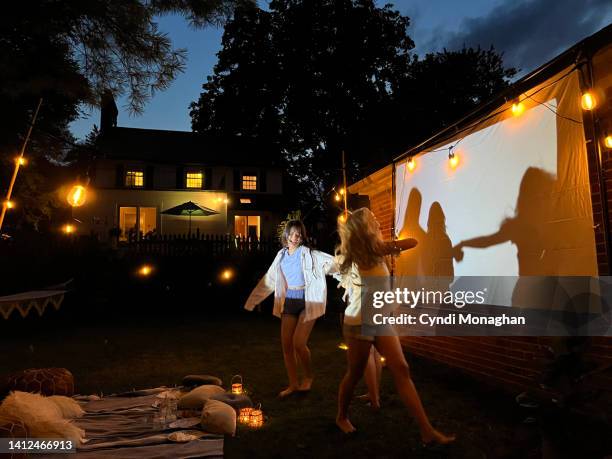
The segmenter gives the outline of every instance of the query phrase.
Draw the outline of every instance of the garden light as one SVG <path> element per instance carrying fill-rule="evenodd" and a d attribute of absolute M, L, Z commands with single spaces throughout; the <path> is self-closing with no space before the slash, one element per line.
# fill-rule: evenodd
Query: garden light
<path fill-rule="evenodd" d="M 228 281 L 232 279 L 234 275 L 234 271 L 228 268 L 222 271 L 220 276 L 223 281 Z"/>

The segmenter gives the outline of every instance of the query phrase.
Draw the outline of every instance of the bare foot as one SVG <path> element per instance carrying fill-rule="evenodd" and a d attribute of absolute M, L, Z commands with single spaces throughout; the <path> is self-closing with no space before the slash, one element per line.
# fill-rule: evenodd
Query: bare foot
<path fill-rule="evenodd" d="M 304 378 L 304 379 L 300 385 L 298 390 L 302 392 L 306 392 L 311 390 L 312 385 L 313 381 L 313 378 Z"/>
<path fill-rule="evenodd" d="M 349 418 L 337 418 L 336 420 L 336 424 L 340 429 L 343 433 L 347 434 L 352 433 L 356 431 L 356 429 L 348 419 Z"/>
<path fill-rule="evenodd" d="M 285 389 L 281 391 L 278 395 L 279 398 L 284 398 L 298 391 L 298 388 L 290 386 Z"/>
<path fill-rule="evenodd" d="M 456 435 L 452 434 L 447 436 L 436 430 L 432 429 L 430 433 L 422 435 L 422 441 L 424 446 L 439 445 L 446 445 L 451 443 L 456 440 Z"/>

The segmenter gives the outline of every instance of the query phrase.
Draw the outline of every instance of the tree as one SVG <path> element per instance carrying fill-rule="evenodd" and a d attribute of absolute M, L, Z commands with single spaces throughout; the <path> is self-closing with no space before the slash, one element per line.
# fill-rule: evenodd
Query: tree
<path fill-rule="evenodd" d="M 26 0 L 12 3 L 10 8 L 4 8 L 0 20 L 0 126 L 1 192 L 5 190 L 11 175 L 13 158 L 20 146 L 39 98 L 44 100 L 28 150 L 31 161 L 26 173 L 34 174 L 34 167 L 46 157 L 61 159 L 74 142 L 67 126 L 78 116 L 81 104 L 97 105 L 104 90 L 110 89 L 115 95 L 127 94 L 131 109 L 138 113 L 154 92 L 165 89 L 185 65 L 185 50 L 173 49 L 169 38 L 157 29 L 155 15 L 182 13 L 195 28 L 222 21 L 236 2 L 231 0 L 90 0 L 86 1 Z M 22 180 L 21 173 L 15 189 L 17 195 L 29 194 L 34 198 L 38 193 L 33 185 L 40 182 Z"/>
<path fill-rule="evenodd" d="M 306 210 L 315 205 L 322 209 L 331 202 L 328 191 L 341 183 L 341 151 L 345 149 L 349 163 L 349 181 L 386 164 L 394 157 L 454 121 L 505 87 L 516 71 L 504 68 L 502 58 L 495 50 L 467 49 L 430 54 L 421 59 L 409 54 L 414 44 L 406 32 L 410 20 L 387 5 L 379 8 L 370 0 L 274 0 L 269 5 L 269 12 L 252 5 L 238 7 L 226 27 L 214 74 L 208 77 L 198 101 L 191 104 L 192 127 L 194 131 L 224 135 L 252 136 L 280 146 L 288 170 L 293 179 L 291 187 L 299 201 L 296 205 Z"/>

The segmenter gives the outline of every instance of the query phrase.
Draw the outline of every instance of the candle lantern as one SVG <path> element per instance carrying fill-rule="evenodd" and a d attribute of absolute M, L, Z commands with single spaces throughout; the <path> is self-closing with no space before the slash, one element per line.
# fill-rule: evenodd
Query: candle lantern
<path fill-rule="evenodd" d="M 254 428 L 258 428 L 262 427 L 263 423 L 263 413 L 261 409 L 261 404 L 259 404 L 257 408 L 252 410 L 250 414 L 249 425 L 250 427 Z"/>
<path fill-rule="evenodd" d="M 249 407 L 245 408 L 240 408 L 239 413 L 238 419 L 241 424 L 250 424 L 250 419 L 251 413 L 253 410 L 253 408 Z"/>
<path fill-rule="evenodd" d="M 240 375 L 236 375 L 232 377 L 231 384 L 231 393 L 234 394 L 242 394 L 243 392 L 243 385 L 242 376 Z"/>

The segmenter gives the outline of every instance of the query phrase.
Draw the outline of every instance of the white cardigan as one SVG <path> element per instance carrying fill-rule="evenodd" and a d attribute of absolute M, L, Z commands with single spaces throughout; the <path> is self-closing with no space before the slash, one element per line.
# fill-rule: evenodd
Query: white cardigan
<path fill-rule="evenodd" d="M 301 260 L 305 283 L 305 309 L 304 322 L 313 320 L 324 315 L 325 311 L 327 295 L 327 287 L 325 275 L 337 269 L 332 256 L 323 252 L 303 247 L 301 254 Z M 286 249 L 283 248 L 279 251 L 267 272 L 251 293 L 246 302 L 245 309 L 252 310 L 274 291 L 274 302 L 273 315 L 281 317 L 284 306 L 287 288 L 287 283 L 281 269 L 280 262 Z"/>

